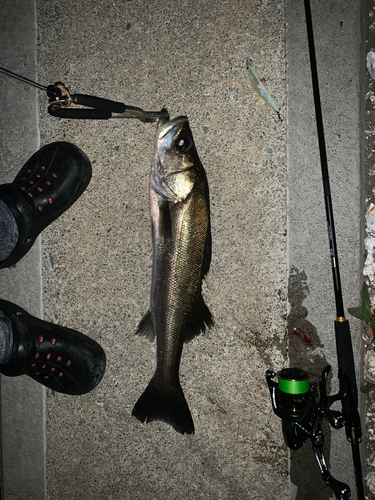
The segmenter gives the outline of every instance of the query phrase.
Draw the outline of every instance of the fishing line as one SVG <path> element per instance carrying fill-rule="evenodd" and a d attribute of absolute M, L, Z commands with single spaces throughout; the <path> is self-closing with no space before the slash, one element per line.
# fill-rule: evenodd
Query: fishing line
<path fill-rule="evenodd" d="M 29 79 L 4 68 L 0 67 L 0 73 L 2 73 L 10 77 L 35 87 L 39 89 L 40 90 L 47 91 L 47 87 L 40 84 Z"/>

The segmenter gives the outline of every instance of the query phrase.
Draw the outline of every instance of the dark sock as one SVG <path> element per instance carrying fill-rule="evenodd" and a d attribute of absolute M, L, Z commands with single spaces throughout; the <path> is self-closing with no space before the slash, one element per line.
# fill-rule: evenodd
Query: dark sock
<path fill-rule="evenodd" d="M 12 324 L 9 318 L 0 310 L 0 365 L 8 362 L 11 356 L 12 351 L 13 347 L 13 331 Z"/>
<path fill-rule="evenodd" d="M 17 244 L 19 236 L 18 228 L 16 220 L 8 207 L 3 200 L 0 200 L 0 262 L 1 262 L 8 258 Z"/>

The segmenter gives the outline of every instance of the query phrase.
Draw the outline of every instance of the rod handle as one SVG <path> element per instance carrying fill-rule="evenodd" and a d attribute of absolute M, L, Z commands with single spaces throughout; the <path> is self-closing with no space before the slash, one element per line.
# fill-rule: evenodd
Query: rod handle
<path fill-rule="evenodd" d="M 355 371 L 354 359 L 352 343 L 350 331 L 349 322 L 344 318 L 337 318 L 335 322 L 335 331 L 337 355 L 339 371 L 342 370 L 346 373 L 350 386 L 351 395 L 356 408 L 358 405 L 358 396 Z"/>

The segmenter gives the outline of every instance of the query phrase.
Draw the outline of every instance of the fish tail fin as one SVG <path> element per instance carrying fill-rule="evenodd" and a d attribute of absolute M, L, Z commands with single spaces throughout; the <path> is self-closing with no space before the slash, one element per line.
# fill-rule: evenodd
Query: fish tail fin
<path fill-rule="evenodd" d="M 148 386 L 135 405 L 133 410 L 132 415 L 142 422 L 149 422 L 157 420 L 163 421 L 174 427 L 176 431 L 182 434 L 194 434 L 194 425 L 189 408 L 182 390 L 181 386 L 171 388 L 169 390 L 161 387 L 156 383 L 153 377 Z"/>

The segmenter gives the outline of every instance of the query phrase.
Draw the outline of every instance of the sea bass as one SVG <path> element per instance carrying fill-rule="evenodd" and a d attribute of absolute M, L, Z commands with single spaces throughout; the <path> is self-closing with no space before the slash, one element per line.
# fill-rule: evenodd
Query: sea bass
<path fill-rule="evenodd" d="M 156 137 L 155 154 L 150 179 L 151 226 L 153 257 L 152 280 L 150 302 L 150 309 L 139 324 L 137 334 L 147 336 L 150 340 L 157 339 L 157 365 L 155 373 L 146 389 L 134 407 L 132 414 L 142 422 L 160 420 L 172 425 L 179 433 L 194 433 L 194 426 L 190 411 L 179 381 L 179 367 L 184 342 L 191 340 L 213 324 L 212 316 L 202 297 L 202 281 L 209 269 L 211 257 L 211 239 L 208 183 L 205 172 L 197 153 L 187 117 L 179 117 L 169 121 L 164 120 L 159 123 Z"/>

